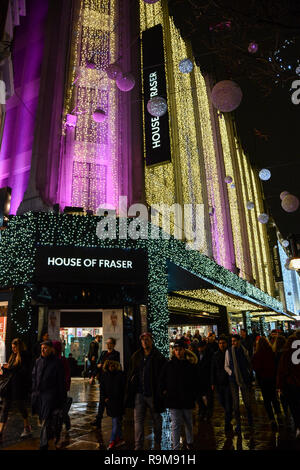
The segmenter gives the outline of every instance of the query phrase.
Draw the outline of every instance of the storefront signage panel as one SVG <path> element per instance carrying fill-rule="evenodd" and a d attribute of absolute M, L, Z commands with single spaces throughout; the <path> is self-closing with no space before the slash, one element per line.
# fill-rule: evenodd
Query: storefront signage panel
<path fill-rule="evenodd" d="M 163 32 L 161 24 L 147 30 L 142 33 L 143 59 L 143 74 L 144 96 L 144 110 L 146 153 L 146 165 L 153 165 L 171 161 L 170 141 L 169 130 L 169 119 L 167 111 L 162 117 L 151 116 L 147 109 L 147 104 L 150 99 L 156 96 L 163 97 L 167 102 L 167 96 L 164 57 Z"/>
<path fill-rule="evenodd" d="M 146 253 L 139 251 L 138 252 L 116 249 L 81 248 L 71 247 L 37 247 L 35 279 L 38 282 L 62 282 L 66 283 L 75 282 L 95 283 L 112 282 L 124 282 L 145 283 L 147 275 L 147 268 Z"/>

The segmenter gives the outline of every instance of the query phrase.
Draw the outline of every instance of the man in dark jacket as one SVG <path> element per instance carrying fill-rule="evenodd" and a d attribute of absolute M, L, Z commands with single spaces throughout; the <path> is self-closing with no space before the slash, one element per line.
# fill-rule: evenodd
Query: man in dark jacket
<path fill-rule="evenodd" d="M 253 341 L 252 337 L 248 335 L 246 330 L 245 329 L 241 329 L 241 343 L 247 350 L 250 358 L 252 358 L 253 354 Z"/>
<path fill-rule="evenodd" d="M 232 336 L 232 347 L 227 350 L 225 354 L 225 369 L 229 376 L 229 379 L 233 402 L 233 406 L 236 422 L 236 429 L 237 435 L 241 433 L 240 409 L 239 406 L 239 390 L 240 388 L 243 400 L 247 413 L 249 428 L 253 429 L 253 419 L 251 405 L 252 398 L 251 395 L 251 389 L 252 375 L 251 364 L 248 352 L 245 347 L 241 345 L 240 336 L 236 334 Z"/>
<path fill-rule="evenodd" d="M 65 377 L 63 365 L 59 358 L 54 355 L 53 349 L 53 345 L 51 341 L 46 341 L 41 344 L 41 357 L 37 359 L 32 374 L 32 404 L 33 414 L 37 413 L 42 423 L 40 438 L 40 450 L 48 450 L 48 441 L 55 435 L 57 443 L 59 440 L 62 421 L 62 409 L 66 399 L 65 381 Z"/>
<path fill-rule="evenodd" d="M 211 367 L 211 356 L 210 352 L 207 352 L 207 343 L 204 341 L 200 341 L 198 345 L 198 358 L 199 380 L 199 392 L 198 396 L 199 414 L 199 420 L 206 420 L 210 418 L 212 414 L 212 409 L 213 393 L 211 389 L 210 379 Z"/>
<path fill-rule="evenodd" d="M 230 433 L 232 430 L 231 419 L 232 421 L 232 397 L 230 388 L 228 375 L 224 368 L 225 364 L 225 354 L 228 345 L 227 340 L 225 336 L 220 336 L 218 343 L 219 348 L 217 352 L 215 352 L 212 358 L 211 373 L 211 382 L 212 390 L 216 389 L 217 394 L 219 402 L 225 411 L 225 434 Z"/>
<path fill-rule="evenodd" d="M 89 347 L 88 358 L 90 362 L 90 382 L 94 384 L 94 378 L 96 374 L 96 367 L 98 359 L 99 350 L 101 337 L 100 335 L 96 335 L 95 339 L 91 342 Z"/>
<path fill-rule="evenodd" d="M 134 408 L 135 432 L 135 450 L 142 450 L 144 443 L 144 422 L 147 408 L 149 407 L 154 426 L 155 448 L 160 450 L 162 430 L 162 418 L 160 413 L 164 411 L 164 406 L 160 391 L 160 378 L 161 370 L 166 362 L 165 357 L 154 347 L 151 333 L 143 333 L 140 337 L 142 348 L 135 352 L 131 358 L 126 389 L 126 406 L 130 408 Z"/>
<path fill-rule="evenodd" d="M 185 342 L 180 339 L 175 341 L 174 346 L 172 359 L 163 366 L 161 373 L 161 388 L 162 394 L 165 399 L 166 406 L 170 409 L 171 417 L 172 443 L 172 450 L 180 450 L 180 436 L 182 424 L 184 423 L 186 436 L 187 449 L 190 450 L 193 446 L 193 410 L 197 396 L 197 387 L 198 381 L 197 379 L 198 369 L 196 365 L 198 361 L 197 356 L 191 351 L 185 349 Z"/>

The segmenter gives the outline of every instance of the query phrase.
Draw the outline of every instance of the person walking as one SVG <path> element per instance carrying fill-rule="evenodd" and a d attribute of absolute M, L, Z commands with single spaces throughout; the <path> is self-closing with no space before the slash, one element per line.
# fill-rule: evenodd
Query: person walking
<path fill-rule="evenodd" d="M 276 393 L 276 373 L 275 356 L 273 352 L 272 347 L 265 337 L 261 337 L 257 340 L 255 352 L 252 359 L 252 365 L 253 369 L 256 373 L 257 382 L 261 389 L 265 408 L 273 431 L 277 431 L 278 427 L 275 419 L 274 410 L 277 416 L 277 420 L 281 421 L 281 412 Z"/>
<path fill-rule="evenodd" d="M 41 357 L 36 360 L 32 373 L 32 408 L 33 414 L 38 414 L 42 424 L 40 436 L 40 450 L 48 450 L 48 441 L 54 437 L 56 438 L 56 445 L 59 441 L 61 428 L 61 419 L 63 407 L 66 400 L 65 377 L 63 365 L 59 358 L 55 356 L 53 349 L 53 345 L 51 341 L 46 341 L 41 344 Z"/>
<path fill-rule="evenodd" d="M 27 350 L 26 346 L 20 338 L 16 338 L 11 343 L 12 351 L 7 364 L 3 364 L 2 369 L 3 375 L 3 380 L 5 380 L 6 384 L 1 393 L 2 405 L 0 416 L 0 438 L 2 437 L 4 428 L 8 418 L 9 412 L 12 406 L 13 402 L 16 402 L 17 407 L 24 421 L 24 429 L 21 435 L 22 438 L 27 437 L 31 435 L 31 427 L 29 421 L 26 401 L 29 396 L 31 381 L 31 357 Z"/>
<path fill-rule="evenodd" d="M 290 336 L 288 339 L 279 363 L 277 375 L 277 389 L 280 394 L 283 393 L 289 406 L 295 424 L 296 432 L 296 438 L 300 438 L 300 369 L 299 352 L 297 355 L 297 348 L 299 351 L 300 335 L 295 334 Z"/>
<path fill-rule="evenodd" d="M 210 352 L 207 352 L 207 342 L 203 340 L 198 343 L 198 374 L 199 378 L 198 395 L 198 407 L 199 420 L 208 420 L 211 416 L 212 410 L 209 406 L 211 403 L 210 399 L 211 399 L 213 393 L 211 389 L 210 379 L 211 369 L 211 360 L 212 356 Z"/>
<path fill-rule="evenodd" d="M 125 394 L 126 398 L 126 406 L 129 408 L 134 408 L 135 436 L 135 450 L 142 450 L 144 445 L 144 424 L 147 408 L 149 408 L 154 426 L 154 430 L 155 448 L 159 450 L 161 445 L 162 425 L 162 419 L 161 414 L 165 409 L 161 395 L 159 392 L 160 388 L 160 377 L 162 368 L 167 360 L 158 350 L 153 344 L 153 338 L 151 333 L 147 332 L 140 335 L 141 348 L 134 353 L 131 357 Z"/>
<path fill-rule="evenodd" d="M 114 338 L 108 338 L 106 343 L 107 347 L 107 350 L 101 352 L 100 357 L 97 364 L 97 368 L 95 368 L 95 376 L 97 376 L 100 384 L 101 380 L 101 377 L 103 369 L 104 363 L 108 360 L 114 361 L 120 363 L 120 352 L 116 350 L 115 351 L 116 341 Z M 100 428 L 105 408 L 105 401 L 101 399 L 101 383 L 100 386 L 100 395 L 97 415 L 95 420 L 93 424 L 98 428 Z"/>
<path fill-rule="evenodd" d="M 176 340 L 174 344 L 171 360 L 164 365 L 161 371 L 161 377 L 160 384 L 162 397 L 164 398 L 166 407 L 170 409 L 171 418 L 172 450 L 180 450 L 180 437 L 182 424 L 184 424 L 186 437 L 186 448 L 190 451 L 193 447 L 193 411 L 198 393 L 197 386 L 198 382 L 197 377 L 198 371 L 197 364 L 198 360 L 196 354 L 185 348 L 185 342 L 182 340 Z"/>
<path fill-rule="evenodd" d="M 43 330 L 41 334 L 40 340 L 34 345 L 33 350 L 33 361 L 35 362 L 36 359 L 40 357 L 41 353 L 41 344 L 44 342 L 49 340 L 49 335 L 47 330 Z"/>
<path fill-rule="evenodd" d="M 89 374 L 90 378 L 89 380 L 90 384 L 94 384 L 95 382 L 95 377 L 97 373 L 97 371 L 96 367 L 98 359 L 101 336 L 100 335 L 96 335 L 94 340 L 90 343 L 89 347 L 88 358 L 90 363 Z"/>
<path fill-rule="evenodd" d="M 246 329 L 241 329 L 241 345 L 245 347 L 247 349 L 249 357 L 252 358 L 253 354 L 253 339 L 251 334 L 251 336 L 247 333 Z"/>
<path fill-rule="evenodd" d="M 218 400 L 225 412 L 225 425 L 224 427 L 226 436 L 232 432 L 232 410 L 233 406 L 232 401 L 232 397 L 228 375 L 224 368 L 225 364 L 225 356 L 228 346 L 228 342 L 226 336 L 220 336 L 218 343 L 219 350 L 212 355 L 211 374 L 211 384 L 212 390 L 216 390 Z"/>
<path fill-rule="evenodd" d="M 253 420 L 251 404 L 252 399 L 251 394 L 252 375 L 250 358 L 246 349 L 241 344 L 241 340 L 240 335 L 236 334 L 232 336 L 232 346 L 228 348 L 225 354 L 225 370 L 228 374 L 232 396 L 234 413 L 236 422 L 236 428 L 235 430 L 237 434 L 241 434 L 241 426 L 239 402 L 239 390 L 241 390 L 243 401 L 247 412 L 248 424 L 252 433 L 253 427 Z"/>
<path fill-rule="evenodd" d="M 272 346 L 273 351 L 275 356 L 275 367 L 276 371 L 275 373 L 275 377 L 277 377 L 277 375 L 280 359 L 282 355 L 286 345 L 286 339 L 283 335 L 278 335 L 276 339 Z M 289 414 L 289 408 L 287 400 L 282 390 L 279 395 L 279 399 L 281 403 L 284 413 L 285 417 L 287 418 Z"/>
<path fill-rule="evenodd" d="M 71 384 L 71 372 L 69 362 L 62 354 L 62 343 L 59 341 L 53 341 L 54 354 L 59 358 L 63 365 L 65 377 L 65 397 L 66 399 L 64 404 L 63 409 L 62 423 L 65 424 L 66 430 L 69 431 L 71 427 L 71 424 L 69 414 L 68 415 L 72 402 L 72 398 L 67 395 L 70 390 Z"/>
<path fill-rule="evenodd" d="M 105 404 L 108 416 L 112 417 L 112 430 L 109 444 L 107 449 L 110 450 L 125 444 L 122 435 L 122 418 L 124 413 L 125 377 L 120 362 L 109 359 L 105 361 L 100 379 L 101 395 L 101 399 Z"/>

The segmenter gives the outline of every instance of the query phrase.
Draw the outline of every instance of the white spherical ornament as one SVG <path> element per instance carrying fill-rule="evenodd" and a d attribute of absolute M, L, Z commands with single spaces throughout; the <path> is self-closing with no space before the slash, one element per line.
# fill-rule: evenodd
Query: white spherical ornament
<path fill-rule="evenodd" d="M 284 191 L 280 193 L 280 199 L 282 200 L 289 194 L 291 194 L 287 191 Z"/>
<path fill-rule="evenodd" d="M 299 205 L 299 201 L 297 197 L 291 194 L 289 194 L 285 196 L 281 203 L 282 208 L 287 212 L 294 212 L 298 209 Z"/>
<path fill-rule="evenodd" d="M 125 74 L 117 78 L 116 81 L 117 87 L 122 91 L 126 92 L 130 91 L 134 88 L 135 84 L 135 80 L 132 74 L 128 73 Z"/>
<path fill-rule="evenodd" d="M 144 3 L 150 4 L 154 4 L 158 2 L 160 0 L 144 0 Z"/>
<path fill-rule="evenodd" d="M 235 184 L 233 184 L 235 183 L 231 184 L 231 188 L 234 189 L 235 188 Z"/>
<path fill-rule="evenodd" d="M 289 246 L 289 241 L 287 240 L 283 240 L 282 242 L 282 246 L 286 248 Z"/>
<path fill-rule="evenodd" d="M 213 88 L 211 93 L 212 101 L 214 107 L 223 112 L 230 112 L 236 109 L 240 104 L 243 96 L 242 91 L 238 84 L 232 81 L 228 80 L 224 80 L 217 83 Z"/>
<path fill-rule="evenodd" d="M 233 180 L 231 176 L 226 176 L 224 179 L 225 183 L 229 184 L 232 183 Z"/>
<path fill-rule="evenodd" d="M 297 75 L 300 75 L 300 66 L 298 66 L 295 71 Z"/>
<path fill-rule="evenodd" d="M 162 97 L 158 96 L 154 97 L 148 101 L 147 105 L 147 109 L 148 111 L 152 116 L 159 117 L 163 116 L 167 111 L 167 104 L 166 100 Z"/>
<path fill-rule="evenodd" d="M 255 205 L 253 202 L 249 201 L 248 203 L 247 201 L 247 209 L 250 210 L 254 209 Z"/>
<path fill-rule="evenodd" d="M 184 73 L 188 73 L 192 72 L 193 68 L 193 63 L 190 59 L 186 58 L 186 59 L 181 60 L 179 64 L 179 68 L 180 72 Z"/>
<path fill-rule="evenodd" d="M 270 170 L 266 169 L 262 169 L 259 173 L 259 177 L 261 180 L 266 181 L 270 179 L 271 178 L 271 174 Z"/>
<path fill-rule="evenodd" d="M 94 111 L 93 116 L 93 120 L 98 123 L 100 123 L 106 120 L 107 116 L 105 112 L 105 111 L 100 108 L 98 108 Z"/>
<path fill-rule="evenodd" d="M 258 221 L 263 224 L 266 224 L 268 222 L 269 218 L 268 214 L 263 213 L 258 216 Z"/>
<path fill-rule="evenodd" d="M 106 68 L 106 72 L 109 79 L 116 80 L 121 77 L 123 76 L 122 71 L 120 67 L 116 64 L 111 64 Z"/>

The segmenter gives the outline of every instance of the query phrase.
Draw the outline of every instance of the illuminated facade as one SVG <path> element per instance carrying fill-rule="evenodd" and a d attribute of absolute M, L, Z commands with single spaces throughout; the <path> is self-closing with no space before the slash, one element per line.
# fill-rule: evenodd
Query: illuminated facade
<path fill-rule="evenodd" d="M 169 110 L 172 162 L 153 166 L 146 166 L 146 198 L 149 205 L 164 202 L 168 204 L 204 204 L 206 217 L 203 226 L 205 237 L 204 253 L 214 258 L 217 263 L 236 273 L 269 294 L 274 296 L 274 283 L 266 227 L 257 220 L 258 215 L 264 211 L 261 187 L 257 173 L 251 166 L 235 136 L 234 125 L 230 116 L 221 115 L 212 107 L 209 96 L 211 85 L 210 80 L 202 76 L 199 68 L 195 64 L 192 73 L 182 73 L 179 69 L 179 62 L 187 57 L 192 58 L 190 47 L 181 37 L 168 13 L 167 2 L 160 2 L 150 5 L 141 0 L 140 5 L 141 32 L 162 23 L 164 34 L 164 53 L 167 81 L 167 94 Z M 233 185 L 224 183 L 225 176 L 232 176 Z M 247 204 L 251 200 L 255 205 L 254 210 L 247 210 Z"/>

